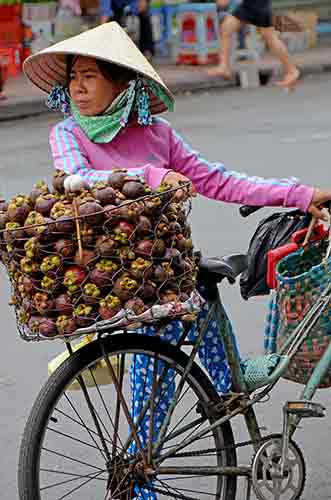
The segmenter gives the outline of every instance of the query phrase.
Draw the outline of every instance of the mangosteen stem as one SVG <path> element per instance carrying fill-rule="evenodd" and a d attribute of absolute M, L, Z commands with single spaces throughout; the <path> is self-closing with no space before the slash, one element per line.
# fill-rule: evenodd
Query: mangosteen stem
<path fill-rule="evenodd" d="M 75 199 L 73 200 L 73 204 L 75 219 L 76 229 L 78 245 L 79 257 L 80 261 L 82 261 L 83 257 L 83 251 L 82 246 L 81 233 L 80 229 L 78 209 L 77 204 L 77 200 Z"/>

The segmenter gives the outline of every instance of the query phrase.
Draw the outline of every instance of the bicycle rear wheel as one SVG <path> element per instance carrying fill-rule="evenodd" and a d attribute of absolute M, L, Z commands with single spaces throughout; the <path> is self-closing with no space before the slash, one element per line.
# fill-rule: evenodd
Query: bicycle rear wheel
<path fill-rule="evenodd" d="M 26 425 L 21 445 L 18 474 L 19 495 L 21 500 L 111 500 L 154 499 L 163 500 L 172 498 L 185 500 L 235 500 L 236 478 L 215 473 L 212 468 L 236 465 L 236 456 L 231 426 L 229 422 L 215 428 L 199 438 L 198 433 L 207 428 L 215 417 L 207 416 L 205 409 L 219 398 L 214 388 L 202 370 L 194 363 L 184 382 L 182 376 L 189 357 L 177 348 L 157 338 L 130 333 L 110 336 L 103 340 L 104 351 L 112 362 L 106 371 L 107 380 L 100 376 L 100 362 L 104 363 L 101 342 L 95 341 L 79 350 L 62 364 L 48 380 L 37 398 Z M 131 418 L 131 389 L 125 367 L 134 366 L 142 355 L 152 369 L 153 379 L 140 381 L 140 392 L 145 398 L 134 425 Z M 168 396 L 174 397 L 174 389 L 183 385 L 168 425 L 164 426 L 157 422 L 158 411 Z M 188 444 L 178 452 L 176 446 L 183 442 Z M 163 432 L 161 443 L 157 448 L 156 442 Z M 136 382 L 133 376 L 130 383 Z M 205 473 L 208 466 L 211 472 Z"/>

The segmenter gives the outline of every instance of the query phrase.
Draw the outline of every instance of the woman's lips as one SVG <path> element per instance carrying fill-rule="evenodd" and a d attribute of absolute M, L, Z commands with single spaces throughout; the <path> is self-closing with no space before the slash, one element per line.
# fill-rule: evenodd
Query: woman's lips
<path fill-rule="evenodd" d="M 89 106 L 89 102 L 87 101 L 82 101 L 78 100 L 77 99 L 76 104 L 79 108 L 87 108 Z"/>

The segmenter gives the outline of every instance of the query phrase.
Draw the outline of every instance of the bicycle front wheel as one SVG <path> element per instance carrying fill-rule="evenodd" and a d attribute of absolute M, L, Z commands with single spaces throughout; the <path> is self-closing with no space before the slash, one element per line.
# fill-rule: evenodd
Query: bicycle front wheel
<path fill-rule="evenodd" d="M 220 467 L 236 465 L 235 447 L 230 423 L 207 430 L 215 418 L 207 409 L 218 399 L 217 393 L 203 371 L 194 363 L 187 376 L 182 377 L 189 358 L 183 351 L 157 338 L 130 333 L 110 336 L 101 341 L 97 340 L 82 348 L 64 362 L 47 381 L 34 404 L 25 429 L 21 445 L 18 478 L 20 500 L 116 500 L 165 500 L 170 498 L 185 500 L 235 500 L 237 478 L 221 475 Z"/>

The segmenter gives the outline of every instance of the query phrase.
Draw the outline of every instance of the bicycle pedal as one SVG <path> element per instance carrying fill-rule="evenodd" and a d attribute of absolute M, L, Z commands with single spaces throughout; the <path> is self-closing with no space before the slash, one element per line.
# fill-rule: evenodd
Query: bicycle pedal
<path fill-rule="evenodd" d="M 284 407 L 284 411 L 290 414 L 296 415 L 301 418 L 320 418 L 325 417 L 325 413 L 326 409 L 323 405 L 309 401 L 288 401 Z"/>

